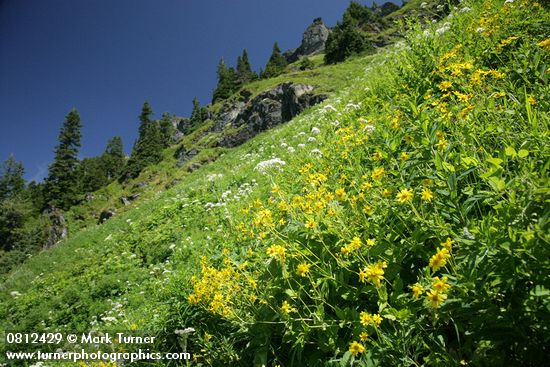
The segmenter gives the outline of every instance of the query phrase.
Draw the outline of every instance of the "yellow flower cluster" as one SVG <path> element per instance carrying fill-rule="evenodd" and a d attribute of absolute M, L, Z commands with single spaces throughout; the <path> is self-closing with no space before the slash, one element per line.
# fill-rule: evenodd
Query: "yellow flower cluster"
<path fill-rule="evenodd" d="M 266 251 L 267 255 L 271 257 L 280 262 L 284 262 L 285 261 L 286 253 L 286 248 L 282 245 L 271 245 Z"/>
<path fill-rule="evenodd" d="M 372 315 L 365 311 L 364 311 L 360 313 L 360 323 L 364 326 L 372 325 L 376 327 L 380 326 L 381 323 L 383 319 L 379 314 L 372 314 Z"/>
<path fill-rule="evenodd" d="M 359 271 L 359 281 L 363 283 L 367 281 L 367 280 L 372 283 L 377 287 L 381 287 L 381 282 L 384 278 L 384 269 L 387 268 L 387 261 L 378 261 L 377 263 L 366 266 L 365 268 Z"/>
<path fill-rule="evenodd" d="M 447 293 L 450 289 L 451 285 L 447 283 L 448 279 L 446 276 L 441 279 L 438 277 L 434 277 L 432 283 L 432 289 L 429 290 L 427 294 L 427 299 L 429 303 L 432 307 L 437 308 L 448 298 Z"/>
<path fill-rule="evenodd" d="M 354 251 L 359 249 L 362 245 L 360 238 L 356 236 L 349 243 L 344 246 L 341 247 L 341 253 L 345 255 L 346 255 Z"/>
<path fill-rule="evenodd" d="M 227 258 L 224 262 L 225 267 L 220 270 L 208 265 L 204 257 L 201 261 L 202 272 L 201 277 L 193 276 L 191 280 L 193 287 L 193 291 L 187 298 L 189 304 L 194 305 L 202 304 L 208 307 L 210 312 L 221 315 L 225 317 L 230 317 L 233 313 L 232 306 L 235 296 L 243 290 L 240 284 L 242 276 L 241 272 Z"/>
<path fill-rule="evenodd" d="M 433 271 L 437 271 L 438 270 L 446 265 L 448 259 L 451 257 L 450 252 L 447 248 L 443 247 L 444 248 L 438 248 L 438 251 L 430 258 L 429 265 L 433 270 Z"/>

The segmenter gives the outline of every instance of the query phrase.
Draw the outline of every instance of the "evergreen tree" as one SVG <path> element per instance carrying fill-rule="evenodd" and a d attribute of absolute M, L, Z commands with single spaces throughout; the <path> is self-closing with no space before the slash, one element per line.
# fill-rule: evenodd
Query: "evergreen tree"
<path fill-rule="evenodd" d="M 343 21 L 338 23 L 334 30 L 330 33 L 325 46 L 325 55 L 324 59 L 326 64 L 332 64 L 343 61 L 350 56 L 364 52 L 372 48 L 366 37 L 359 29 L 359 22 L 369 21 L 372 17 L 373 13 L 368 7 L 364 7 L 356 2 L 352 2 L 344 14 Z"/>
<path fill-rule="evenodd" d="M 159 122 L 159 126 L 162 144 L 164 148 L 168 147 L 173 144 L 174 131 L 174 127 L 172 123 L 173 116 L 166 112 L 162 116 Z"/>
<path fill-rule="evenodd" d="M 14 156 L 10 154 L 10 157 L 4 162 L 3 167 L 3 171 L 0 177 L 0 200 L 10 197 L 14 197 L 20 195 L 25 187 L 25 182 L 23 177 L 24 173 L 24 169 L 21 162 L 16 161 Z"/>
<path fill-rule="evenodd" d="M 218 79 L 218 83 L 216 88 L 213 93 L 212 104 L 220 100 L 226 99 L 232 95 L 237 89 L 237 75 L 235 70 L 232 66 L 228 68 L 222 58 L 219 63 L 217 71 Z"/>
<path fill-rule="evenodd" d="M 273 48 L 272 53 L 268 61 L 264 72 L 263 73 L 263 78 L 271 78 L 279 75 L 283 72 L 287 65 L 286 58 L 282 54 L 277 42 L 275 42 Z"/>
<path fill-rule="evenodd" d="M 98 157 L 85 158 L 79 163 L 78 175 L 80 183 L 79 188 L 79 194 L 81 194 L 93 192 L 109 184 L 106 172 L 106 167 L 104 163 L 103 156 Z"/>
<path fill-rule="evenodd" d="M 55 156 L 54 161 L 49 167 L 49 174 L 46 180 L 46 199 L 48 203 L 63 209 L 67 209 L 76 202 L 78 190 L 78 179 L 77 175 L 78 163 L 78 149 L 81 144 L 81 127 L 80 116 L 74 108 L 67 116 L 59 134 L 59 144 L 55 149 Z"/>
<path fill-rule="evenodd" d="M 254 80 L 258 78 L 257 74 L 252 70 L 248 59 L 248 55 L 246 49 L 244 49 L 241 56 L 238 57 L 237 62 L 237 67 L 236 71 L 237 75 L 237 83 L 241 86 L 249 83 Z"/>
<path fill-rule="evenodd" d="M 152 111 L 150 104 L 146 101 L 143 106 L 140 116 L 139 136 L 135 143 L 129 160 L 124 170 L 124 173 L 120 180 L 137 177 L 139 174 L 146 166 L 158 163 L 162 158 L 162 152 L 163 146 L 161 133 L 157 123 L 151 119 Z"/>
<path fill-rule="evenodd" d="M 203 117 L 203 112 L 201 108 L 200 103 L 196 97 L 193 100 L 193 107 L 189 123 L 189 131 L 184 132 L 187 134 L 193 131 L 204 122 Z"/>
<path fill-rule="evenodd" d="M 108 141 L 105 151 L 102 156 L 103 163 L 106 177 L 109 181 L 114 179 L 120 175 L 124 167 L 126 158 L 123 149 L 123 143 L 121 137 L 115 136 Z"/>

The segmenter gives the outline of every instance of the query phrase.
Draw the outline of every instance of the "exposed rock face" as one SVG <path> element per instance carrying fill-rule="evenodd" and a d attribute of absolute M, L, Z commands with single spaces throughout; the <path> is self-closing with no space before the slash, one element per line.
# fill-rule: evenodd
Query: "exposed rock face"
<path fill-rule="evenodd" d="M 255 97 L 247 103 L 239 102 L 225 106 L 216 122 L 215 126 L 220 130 L 229 125 L 237 130 L 237 134 L 227 135 L 222 137 L 219 142 L 221 146 L 228 147 L 233 147 L 243 143 L 257 134 L 262 131 L 270 129 L 284 122 L 287 122 L 307 108 L 322 101 L 327 98 L 325 95 L 317 95 L 313 94 L 313 87 L 309 85 L 304 85 L 289 83 L 283 83 L 272 89 L 264 92 Z"/>
<path fill-rule="evenodd" d="M 286 55 L 288 63 L 294 62 L 301 58 L 301 57 L 319 54 L 325 50 L 325 44 L 330 33 L 330 29 L 326 27 L 321 18 L 317 18 L 306 30 L 303 34 L 301 45 L 291 53 Z"/>
<path fill-rule="evenodd" d="M 188 150 L 181 146 L 176 153 L 176 160 L 177 158 L 176 166 L 179 168 L 183 166 L 186 162 L 198 154 L 198 151 L 195 149 Z"/>
<path fill-rule="evenodd" d="M 51 248 L 63 239 L 67 237 L 67 229 L 64 217 L 62 211 L 54 207 L 50 207 L 44 211 L 44 215 L 48 218 L 51 224 L 48 230 L 48 237 L 43 247 L 46 249 Z"/>
<path fill-rule="evenodd" d="M 174 128 L 174 133 L 173 137 L 174 141 L 178 141 L 184 136 L 184 132 L 188 129 L 190 123 L 190 119 L 189 118 L 177 117 L 173 117 L 171 121 Z"/>

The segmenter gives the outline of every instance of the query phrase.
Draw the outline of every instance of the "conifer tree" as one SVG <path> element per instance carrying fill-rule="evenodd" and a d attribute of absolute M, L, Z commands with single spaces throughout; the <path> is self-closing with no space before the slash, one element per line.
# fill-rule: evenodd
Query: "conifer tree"
<path fill-rule="evenodd" d="M 124 166 L 125 162 L 125 155 L 124 155 L 122 138 L 118 136 L 115 136 L 108 141 L 105 151 L 102 156 L 104 170 L 107 180 L 112 180 L 119 176 Z"/>
<path fill-rule="evenodd" d="M 149 165 L 158 163 L 162 158 L 162 151 L 163 147 L 161 134 L 157 123 L 150 118 L 153 112 L 148 101 L 144 102 L 140 116 L 139 136 L 134 144 L 132 152 L 124 171 L 124 173 L 120 180 L 137 177 L 144 168 Z"/>
<path fill-rule="evenodd" d="M 164 148 L 169 147 L 173 142 L 174 131 L 174 127 L 172 123 L 172 115 L 166 112 L 164 112 L 159 122 L 159 127 L 161 138 L 162 144 Z"/>
<path fill-rule="evenodd" d="M 237 87 L 237 75 L 235 70 L 232 66 L 228 68 L 222 58 L 219 63 L 217 71 L 218 79 L 218 83 L 216 88 L 213 93 L 212 104 L 220 100 L 226 99 L 232 95 L 236 91 Z"/>
<path fill-rule="evenodd" d="M 76 202 L 78 191 L 78 182 L 77 171 L 79 162 L 78 159 L 78 149 L 81 145 L 81 125 L 79 113 L 74 108 L 67 116 L 59 134 L 59 145 L 54 149 L 55 155 L 54 161 L 49 167 L 49 173 L 46 179 L 46 199 L 48 203 L 63 209 L 67 209 Z"/>
<path fill-rule="evenodd" d="M 189 126 L 190 126 L 189 131 L 185 133 L 187 134 L 194 130 L 203 123 L 203 112 L 201 108 L 200 103 L 196 97 L 193 100 L 193 107 L 192 112 L 190 117 Z"/>
<path fill-rule="evenodd" d="M 15 156 L 11 155 L 5 162 L 4 161 L 2 174 L 0 176 L 0 200 L 10 197 L 14 197 L 20 195 L 25 187 L 25 181 L 23 177 L 24 173 L 24 169 L 22 163 L 15 160 Z"/>
<path fill-rule="evenodd" d="M 241 56 L 238 57 L 237 62 L 237 70 L 236 68 L 237 76 L 237 83 L 241 86 L 249 83 L 254 80 L 258 78 L 257 74 L 252 70 L 248 59 L 248 55 L 246 49 L 244 49 Z"/>
<path fill-rule="evenodd" d="M 269 78 L 277 76 L 281 74 L 284 70 L 287 65 L 286 58 L 282 54 L 277 42 L 275 42 L 273 48 L 272 53 L 268 61 L 264 72 L 263 73 L 263 78 Z"/>

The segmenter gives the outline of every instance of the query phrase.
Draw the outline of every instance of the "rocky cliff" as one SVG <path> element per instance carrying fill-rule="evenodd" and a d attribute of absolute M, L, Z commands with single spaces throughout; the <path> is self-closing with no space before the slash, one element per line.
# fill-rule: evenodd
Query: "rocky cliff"
<path fill-rule="evenodd" d="M 316 18 L 313 22 L 303 33 L 301 45 L 297 49 L 286 52 L 285 55 L 289 64 L 296 61 L 303 57 L 315 55 L 321 53 L 325 50 L 325 45 L 331 30 L 324 24 L 321 18 Z"/>

